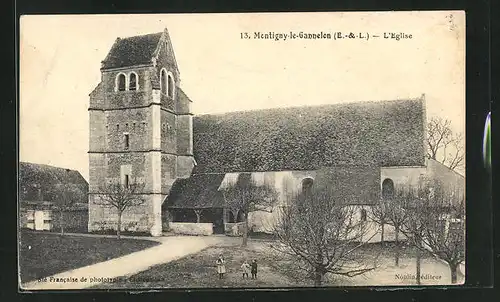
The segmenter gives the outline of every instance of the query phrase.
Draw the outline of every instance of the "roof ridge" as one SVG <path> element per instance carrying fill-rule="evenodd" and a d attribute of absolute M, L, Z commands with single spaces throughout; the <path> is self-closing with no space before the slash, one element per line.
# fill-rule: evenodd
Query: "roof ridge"
<path fill-rule="evenodd" d="M 33 163 L 35 162 L 20 161 L 19 164 L 26 164 L 41 167 L 45 167 L 54 169 L 70 171 L 79 173 L 81 175 L 80 171 L 76 170 L 77 169 L 72 169 L 64 167 L 55 166 L 47 164 Z"/>
<path fill-rule="evenodd" d="M 156 35 L 160 35 L 164 32 L 157 32 L 153 33 L 143 34 L 131 36 L 118 37 L 117 39 L 122 40 L 134 38 L 148 36 Z"/>
<path fill-rule="evenodd" d="M 199 114 L 195 117 L 208 116 L 221 116 L 230 114 L 245 113 L 259 112 L 275 110 L 295 109 L 304 108 L 312 108 L 331 107 L 355 105 L 375 104 L 392 103 L 405 102 L 422 100 L 421 96 L 414 98 L 397 99 L 387 100 L 378 100 L 356 101 L 350 101 L 341 103 L 327 104 L 303 105 L 293 106 L 275 107 L 254 109 L 242 110 L 224 112 L 216 113 L 211 113 Z"/>

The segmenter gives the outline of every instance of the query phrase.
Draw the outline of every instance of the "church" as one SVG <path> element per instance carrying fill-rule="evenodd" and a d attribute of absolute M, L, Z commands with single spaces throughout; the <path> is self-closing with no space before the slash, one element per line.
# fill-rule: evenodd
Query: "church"
<path fill-rule="evenodd" d="M 101 81 L 90 94 L 89 116 L 90 120 L 89 155 L 89 231 L 116 229 L 116 217 L 114 208 L 103 207 L 98 201 L 102 197 L 98 185 L 108 182 L 118 182 L 126 184 L 133 179 L 144 184 L 141 194 L 146 202 L 123 212 L 122 227 L 124 231 L 147 232 L 153 236 L 160 236 L 166 231 L 197 234 L 230 233 L 241 220 L 241 213 L 229 211 L 225 206 L 221 189 L 235 183 L 241 173 L 250 173 L 254 182 L 271 184 L 280 195 L 276 207 L 281 206 L 288 196 L 301 189 L 304 184 L 317 181 L 334 183 L 346 203 L 360 207 L 360 219 L 367 219 L 363 207 L 374 203 L 397 186 L 417 185 L 423 177 L 439 178 L 451 186 L 464 187 L 463 176 L 426 157 L 426 112 L 425 95 L 412 99 L 267 109 L 195 116 L 191 110 L 192 101 L 180 86 L 180 73 L 167 28 L 163 32 L 117 39 L 102 62 Z M 249 227 L 256 232 L 269 232 L 273 213 L 254 212 L 249 215 Z"/>

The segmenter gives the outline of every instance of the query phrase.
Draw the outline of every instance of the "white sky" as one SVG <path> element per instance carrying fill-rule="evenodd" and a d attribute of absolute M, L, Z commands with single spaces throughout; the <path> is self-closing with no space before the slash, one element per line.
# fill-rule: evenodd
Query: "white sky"
<path fill-rule="evenodd" d="M 402 12 L 370 13 L 203 14 L 151 15 L 87 15 L 25 16 L 21 19 L 20 40 L 20 160 L 77 169 L 88 180 L 88 143 L 89 125 L 88 116 L 89 94 L 100 80 L 100 65 L 116 38 L 158 32 L 168 28 L 181 74 L 181 86 L 194 102 L 193 107 L 195 114 L 287 106 L 326 104 L 357 101 L 394 99 L 426 95 L 428 116 L 440 116 L 452 120 L 455 131 L 465 131 L 465 14 L 461 12 Z M 240 40 L 240 32 L 270 32 L 359 32 L 382 35 L 386 32 L 402 32 L 412 34 L 413 39 L 400 41 L 384 39 L 356 40 Z"/>

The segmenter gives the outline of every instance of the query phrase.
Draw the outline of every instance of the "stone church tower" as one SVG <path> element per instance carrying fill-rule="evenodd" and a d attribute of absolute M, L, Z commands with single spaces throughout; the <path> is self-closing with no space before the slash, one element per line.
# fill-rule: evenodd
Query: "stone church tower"
<path fill-rule="evenodd" d="M 101 81 L 90 95 L 89 117 L 90 121 L 89 156 L 89 231 L 116 229 L 116 209 L 103 206 L 100 201 L 99 186 L 106 182 L 120 182 L 124 184 L 134 181 L 146 184 L 142 193 L 146 201 L 143 205 L 127 209 L 122 215 L 122 230 L 141 232 L 147 232 L 154 236 L 160 236 L 162 232 L 161 206 L 176 179 L 189 177 L 194 166 L 191 101 L 180 88 L 180 75 L 170 39 L 167 29 L 160 33 L 124 38 L 117 38 L 101 65 Z"/>

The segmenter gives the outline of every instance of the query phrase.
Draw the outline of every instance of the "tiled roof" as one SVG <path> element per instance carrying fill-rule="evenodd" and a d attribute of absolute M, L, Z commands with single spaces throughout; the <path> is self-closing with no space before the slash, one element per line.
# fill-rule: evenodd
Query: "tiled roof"
<path fill-rule="evenodd" d="M 78 171 L 62 168 L 47 165 L 24 162 L 19 162 L 19 175 L 20 195 L 19 199 L 23 201 L 44 202 L 52 202 L 54 193 L 58 184 L 67 184 L 79 189 L 81 200 L 77 201 L 80 203 L 88 203 L 87 195 L 88 191 L 88 183 Z M 39 188 L 40 192 L 42 196 L 39 196 Z"/>
<path fill-rule="evenodd" d="M 157 33 L 137 36 L 124 38 L 118 38 L 113 45 L 110 51 L 105 59 L 102 63 L 102 69 L 106 69 L 132 66 L 151 63 L 155 51 L 162 35 L 162 33 Z"/>
<path fill-rule="evenodd" d="M 186 179 L 177 179 L 174 183 L 170 192 L 163 204 L 163 207 L 172 208 L 212 208 L 223 207 L 223 198 L 222 193 L 217 190 L 224 178 L 224 174 L 206 174 L 204 175 L 193 175 Z"/>
<path fill-rule="evenodd" d="M 196 116 L 193 123 L 194 139 L 194 153 L 197 164 L 193 174 L 248 171 L 314 170 L 324 166 L 372 165 L 379 166 L 423 166 L 425 162 L 424 132 L 425 116 L 425 105 L 422 99 L 355 103 L 318 106 L 283 108 Z"/>

